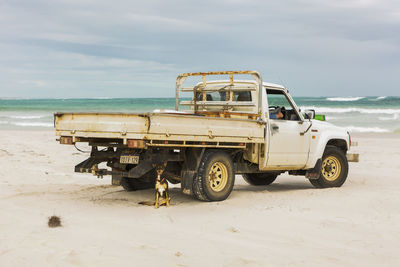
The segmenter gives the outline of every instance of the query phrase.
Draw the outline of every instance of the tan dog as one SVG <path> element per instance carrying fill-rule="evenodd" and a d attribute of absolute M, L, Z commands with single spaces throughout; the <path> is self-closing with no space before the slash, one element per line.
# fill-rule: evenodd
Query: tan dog
<path fill-rule="evenodd" d="M 160 206 L 164 205 L 169 206 L 169 202 L 170 200 L 168 192 L 168 183 L 166 179 L 164 178 L 160 178 L 158 175 L 155 186 L 156 192 L 155 207 L 157 208 Z"/>
<path fill-rule="evenodd" d="M 168 188 L 168 183 L 166 179 L 161 177 L 162 172 L 163 173 L 166 164 L 162 164 L 164 165 L 158 166 L 156 168 L 157 176 L 155 186 L 156 193 L 155 200 L 155 208 L 157 208 L 160 206 L 164 205 L 169 206 L 170 198 L 169 199 Z"/>

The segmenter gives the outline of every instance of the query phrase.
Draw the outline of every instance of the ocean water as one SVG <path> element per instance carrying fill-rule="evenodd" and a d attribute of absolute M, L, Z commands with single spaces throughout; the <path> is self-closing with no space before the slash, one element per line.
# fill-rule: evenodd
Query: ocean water
<path fill-rule="evenodd" d="M 148 112 L 157 109 L 174 109 L 175 98 L 125 98 L 121 99 L 113 98 L 109 99 L 105 98 L 94 98 L 92 99 L 0 99 L 0 129 L 48 129 L 53 127 L 53 113 L 58 112 Z M 396 132 L 400 133 L 400 97 L 385 96 L 375 97 L 293 97 L 298 106 L 303 110 L 308 109 L 315 109 L 317 114 L 325 114 L 327 122 L 346 128 L 352 132 Z"/>

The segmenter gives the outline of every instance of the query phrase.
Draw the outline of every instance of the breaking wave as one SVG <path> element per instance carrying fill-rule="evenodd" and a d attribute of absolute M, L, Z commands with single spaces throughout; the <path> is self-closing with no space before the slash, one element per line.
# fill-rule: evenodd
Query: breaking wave
<path fill-rule="evenodd" d="M 307 106 L 305 107 L 301 107 L 301 110 L 310 109 L 314 109 L 318 113 L 322 112 L 323 113 L 349 113 L 353 112 L 353 113 L 374 114 L 400 114 L 400 109 L 382 109 L 358 108 L 354 107 L 344 108 L 324 107 Z"/>
<path fill-rule="evenodd" d="M 396 114 L 392 114 L 394 115 L 390 117 L 378 117 L 379 120 L 383 121 L 398 120 L 400 119 L 400 113 L 394 113 Z"/>
<path fill-rule="evenodd" d="M 367 100 L 372 101 L 378 101 L 382 100 L 387 99 L 387 96 L 380 96 L 375 98 L 370 98 Z"/>
<path fill-rule="evenodd" d="M 379 133 L 384 133 L 391 132 L 390 130 L 382 128 L 376 127 L 365 127 L 349 126 L 347 126 L 342 128 L 345 128 L 351 132 L 362 132 Z"/>
<path fill-rule="evenodd" d="M 328 116 L 327 115 L 326 120 L 330 121 L 333 120 L 337 120 L 341 119 L 338 117 Z"/>
<path fill-rule="evenodd" d="M 11 115 L 13 116 L 8 116 L 9 118 L 18 119 L 40 119 L 46 117 L 45 115 Z"/>
<path fill-rule="evenodd" d="M 366 97 L 329 97 L 327 98 L 326 99 L 326 100 L 331 101 L 357 101 L 362 99 Z"/>
<path fill-rule="evenodd" d="M 11 124 L 18 126 L 25 127 L 52 127 L 54 126 L 53 123 L 39 122 L 12 122 Z"/>

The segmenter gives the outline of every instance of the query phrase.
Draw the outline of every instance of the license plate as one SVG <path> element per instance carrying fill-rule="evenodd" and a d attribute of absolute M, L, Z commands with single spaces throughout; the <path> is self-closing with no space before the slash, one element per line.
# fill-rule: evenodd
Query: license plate
<path fill-rule="evenodd" d="M 125 164 L 138 164 L 139 162 L 139 156 L 135 155 L 121 155 L 120 158 L 120 163 Z"/>

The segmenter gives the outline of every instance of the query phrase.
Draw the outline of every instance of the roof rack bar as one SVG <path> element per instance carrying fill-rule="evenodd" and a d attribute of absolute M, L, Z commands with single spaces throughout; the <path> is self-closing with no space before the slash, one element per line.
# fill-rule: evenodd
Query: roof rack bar
<path fill-rule="evenodd" d="M 179 75 L 176 80 L 176 93 L 175 110 L 178 110 L 179 106 L 179 90 L 186 78 L 190 76 L 202 76 L 202 80 L 204 88 L 206 85 L 206 75 L 229 75 L 231 84 L 233 83 L 233 75 L 243 75 L 248 74 L 252 76 L 257 83 L 259 88 L 259 92 L 258 107 L 257 109 L 259 114 L 261 114 L 261 118 L 264 122 L 266 120 L 265 116 L 262 112 L 262 101 L 263 97 L 262 90 L 263 92 L 262 78 L 259 72 L 251 70 L 244 71 L 226 71 L 204 72 L 183 73 Z M 197 108 L 196 101 L 196 95 L 194 95 L 195 105 L 194 109 L 196 113 Z M 193 93 L 196 94 L 196 92 Z"/>
<path fill-rule="evenodd" d="M 184 87 L 181 88 L 181 92 L 192 92 L 196 87 L 201 89 L 199 90 L 204 91 L 210 92 L 219 91 L 245 91 L 255 91 L 255 86 L 232 86 L 226 86 L 222 87 L 219 85 L 218 87 L 216 86 L 213 87 L 209 86 L 206 88 L 201 87 L 203 86 Z M 226 89 L 229 88 L 231 89 Z"/>
<path fill-rule="evenodd" d="M 255 104 L 253 102 L 249 101 L 240 102 L 224 101 L 196 101 L 197 106 L 198 105 L 205 106 L 255 106 Z M 181 101 L 181 105 L 188 106 L 194 105 L 195 103 L 195 101 Z"/>

